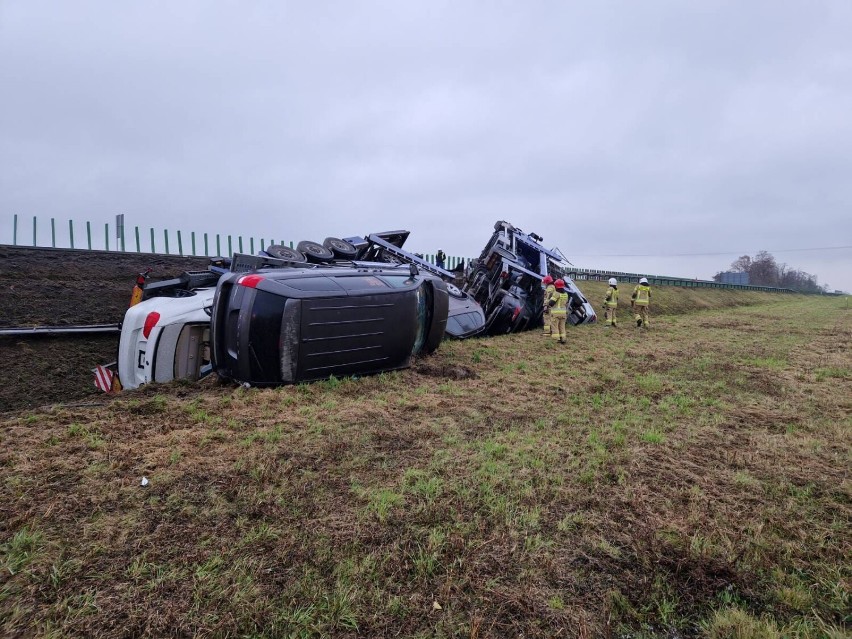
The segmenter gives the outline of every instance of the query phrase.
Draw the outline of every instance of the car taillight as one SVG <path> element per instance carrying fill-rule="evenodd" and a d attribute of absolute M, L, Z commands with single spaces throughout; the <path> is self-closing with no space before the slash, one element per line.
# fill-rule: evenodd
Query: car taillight
<path fill-rule="evenodd" d="M 157 312 L 150 312 L 147 316 L 144 323 L 143 330 L 143 335 L 147 340 L 155 325 L 156 325 L 160 318 L 160 314 Z"/>
<path fill-rule="evenodd" d="M 237 284 L 251 288 L 256 288 L 259 282 L 260 282 L 264 279 L 261 275 L 255 274 L 252 274 L 243 276 L 238 279 Z"/>
<path fill-rule="evenodd" d="M 512 321 L 513 321 L 517 318 L 521 311 L 521 307 L 516 307 L 512 315 Z"/>
<path fill-rule="evenodd" d="M 502 271 L 500 277 L 503 279 L 507 279 L 509 275 L 507 271 Z"/>

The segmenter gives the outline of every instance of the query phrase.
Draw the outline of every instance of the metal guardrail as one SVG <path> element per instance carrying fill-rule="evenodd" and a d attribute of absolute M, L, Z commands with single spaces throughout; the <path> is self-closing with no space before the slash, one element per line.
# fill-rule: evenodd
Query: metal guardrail
<path fill-rule="evenodd" d="M 612 276 L 621 282 L 637 283 L 641 277 L 645 277 L 651 285 L 662 286 L 677 286 L 691 288 L 710 288 L 734 290 L 744 290 L 764 292 L 783 293 L 793 294 L 802 292 L 787 288 L 770 287 L 751 285 L 730 284 L 707 280 L 689 279 L 669 276 L 649 275 L 612 271 L 575 268 L 567 273 L 575 280 L 592 280 L 596 281 L 607 280 Z"/>
<path fill-rule="evenodd" d="M 24 336 L 47 335 L 102 334 L 107 334 L 120 333 L 121 329 L 120 324 L 98 324 L 96 325 L 51 326 L 0 328 L 0 336 Z"/>

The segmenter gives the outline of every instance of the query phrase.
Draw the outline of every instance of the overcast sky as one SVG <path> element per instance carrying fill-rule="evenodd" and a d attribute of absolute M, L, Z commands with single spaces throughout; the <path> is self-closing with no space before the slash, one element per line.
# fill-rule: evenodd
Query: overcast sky
<path fill-rule="evenodd" d="M 19 241 L 31 241 L 33 215 L 41 219 L 41 243 L 49 243 L 48 219 L 56 217 L 61 241 L 69 219 L 92 222 L 102 243 L 103 224 L 124 212 L 126 226 L 253 236 L 297 241 L 402 228 L 411 230 L 411 250 L 477 256 L 498 218 L 539 233 L 578 266 L 708 278 L 742 254 L 770 249 L 779 261 L 817 275 L 821 283 L 852 291 L 852 249 L 780 252 L 852 244 L 852 1 L 833 1 L 460 2 L 264 2 L 182 1 L 154 2 L 0 0 L 0 242 L 12 242 L 12 214 L 20 215 Z"/>

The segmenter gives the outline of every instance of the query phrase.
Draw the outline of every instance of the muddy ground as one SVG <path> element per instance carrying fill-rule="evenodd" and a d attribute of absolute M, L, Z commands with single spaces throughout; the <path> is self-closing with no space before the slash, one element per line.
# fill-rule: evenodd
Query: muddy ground
<path fill-rule="evenodd" d="M 208 258 L 109 252 L 0 246 L 0 328 L 23 326 L 57 326 L 87 324 L 120 324 L 127 307 L 136 273 L 152 267 L 151 279 L 160 279 L 177 275 L 184 270 L 200 270 L 206 268 Z M 118 334 L 87 336 L 0 337 L 0 366 L 3 382 L 0 386 L 0 412 L 70 401 L 82 401 L 101 393 L 94 386 L 91 370 L 94 366 L 115 361 L 118 342 Z"/>

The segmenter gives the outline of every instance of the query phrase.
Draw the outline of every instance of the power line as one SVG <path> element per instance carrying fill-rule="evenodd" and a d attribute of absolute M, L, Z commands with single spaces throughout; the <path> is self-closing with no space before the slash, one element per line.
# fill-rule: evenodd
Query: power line
<path fill-rule="evenodd" d="M 701 256 L 716 256 L 739 255 L 746 255 L 749 251 L 727 251 L 725 252 L 687 253 L 638 254 L 581 254 L 571 253 L 572 257 L 678 257 Z M 852 246 L 836 246 L 832 247 L 824 247 L 802 248 L 767 250 L 768 253 L 801 252 L 812 251 L 841 250 L 852 249 Z"/>

